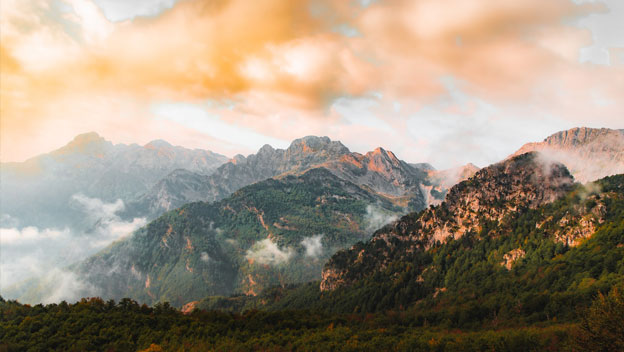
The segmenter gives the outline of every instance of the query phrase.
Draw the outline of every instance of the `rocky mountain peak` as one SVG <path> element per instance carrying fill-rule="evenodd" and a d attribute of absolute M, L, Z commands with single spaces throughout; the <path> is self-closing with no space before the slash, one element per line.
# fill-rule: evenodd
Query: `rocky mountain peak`
<path fill-rule="evenodd" d="M 392 163 L 396 163 L 400 162 L 400 161 L 393 152 L 389 151 L 387 151 L 381 147 L 377 147 L 374 151 L 367 153 L 367 156 L 371 158 L 381 158 L 388 161 Z"/>
<path fill-rule="evenodd" d="M 259 149 L 258 154 L 261 155 L 270 155 L 274 153 L 275 151 L 275 149 L 271 146 L 269 144 L 265 144 Z"/>
<path fill-rule="evenodd" d="M 323 152 L 329 155 L 338 156 L 349 153 L 351 151 L 339 141 L 333 141 L 329 138 L 325 136 L 321 137 L 313 136 L 307 136 L 302 138 L 294 140 L 288 148 L 287 151 L 288 154 L 303 153 L 305 154 Z"/>
<path fill-rule="evenodd" d="M 104 152 L 108 148 L 113 146 L 112 142 L 107 141 L 95 132 L 81 134 L 76 136 L 73 140 L 63 147 L 53 152 L 52 154 L 58 156 L 66 154 L 72 154 L 76 153 L 87 154 L 96 154 Z"/>
<path fill-rule="evenodd" d="M 370 170 L 378 172 L 382 174 L 391 174 L 392 169 L 401 167 L 401 162 L 395 155 L 395 154 L 380 147 L 378 147 L 373 151 L 367 153 L 364 157 L 365 160 L 368 160 L 368 167 Z"/>
<path fill-rule="evenodd" d="M 574 181 L 566 167 L 561 163 L 544 158 L 538 153 L 530 152 L 479 170 L 473 177 L 451 188 L 445 200 L 449 208 L 461 208 L 467 197 L 475 198 L 480 204 L 489 204 L 512 201 L 515 207 L 526 207 L 533 208 L 553 201 L 567 191 Z"/>
<path fill-rule="evenodd" d="M 93 131 L 77 135 L 69 144 L 82 144 L 94 142 L 99 142 L 104 141 L 106 140 L 97 133 Z"/>
<path fill-rule="evenodd" d="M 624 138 L 624 132 L 621 130 L 616 130 L 605 128 L 598 129 L 583 127 L 578 127 L 567 130 L 558 132 L 546 138 L 544 142 L 550 145 L 555 145 L 561 147 L 574 147 L 587 144 L 601 138 Z"/>
<path fill-rule="evenodd" d="M 233 157 L 233 158 L 229 160 L 229 162 L 236 165 L 237 164 L 243 162 L 246 158 L 242 154 L 238 154 Z"/>
<path fill-rule="evenodd" d="M 167 148 L 171 148 L 172 146 L 171 144 L 161 139 L 157 139 L 159 140 L 154 140 L 144 145 L 145 148 L 150 149 L 156 149 Z"/>

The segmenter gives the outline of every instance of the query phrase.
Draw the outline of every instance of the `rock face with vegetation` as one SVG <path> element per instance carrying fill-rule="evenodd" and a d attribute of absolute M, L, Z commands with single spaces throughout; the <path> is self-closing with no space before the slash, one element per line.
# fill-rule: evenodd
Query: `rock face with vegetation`
<path fill-rule="evenodd" d="M 508 215 L 535 208 L 554 201 L 566 193 L 572 185 L 574 179 L 563 165 L 542 160 L 537 153 L 528 153 L 480 170 L 471 178 L 458 184 L 451 188 L 444 202 L 438 206 L 432 207 L 418 214 L 407 215 L 400 220 L 377 231 L 367 244 L 358 244 L 348 251 L 340 253 L 330 260 L 323 272 L 321 290 L 332 290 L 340 286 L 347 285 L 358 279 L 360 275 L 383 269 L 392 261 L 396 261 L 415 251 L 427 250 L 437 243 L 446 241 L 447 238 L 458 239 L 470 232 L 485 235 Z"/>
<path fill-rule="evenodd" d="M 496 329 L 506 326 L 522 327 L 534 324 L 575 324 L 597 296 L 624 287 L 624 174 L 605 178 L 588 185 L 573 184 L 558 200 L 532 208 L 520 208 L 485 226 L 479 232 L 469 231 L 457 238 L 450 236 L 443 241 L 415 246 L 412 241 L 391 239 L 394 248 L 389 249 L 384 240 L 371 240 L 335 254 L 326 268 L 347 268 L 331 272 L 330 282 L 335 286 L 321 288 L 318 281 L 299 286 L 270 288 L 257 296 L 209 297 L 199 302 L 196 307 L 240 311 L 254 308 L 268 310 L 300 309 L 345 314 L 374 313 L 398 319 L 405 317 L 414 326 L 432 326 L 461 329 Z M 556 236 L 557 231 L 567 230 L 581 225 L 570 222 L 563 224 L 561 220 L 572 214 L 577 218 L 596 219 L 595 231 L 571 245 Z M 413 214 L 378 232 L 387 234 L 392 230 L 407 233 L 414 228 L 419 215 Z M 611 339 L 606 329 L 583 325 L 589 344 L 596 337 Z M 614 310 L 604 322 L 619 318 Z M 601 216 L 594 213 L 595 208 L 605 209 Z"/>
<path fill-rule="evenodd" d="M 539 143 L 527 143 L 510 157 L 533 151 L 539 151 L 547 158 L 561 162 L 567 167 L 578 182 L 584 183 L 596 180 L 607 176 L 624 173 L 624 130 L 601 128 L 601 129 L 581 127 L 555 133 Z"/>
<path fill-rule="evenodd" d="M 427 206 L 425 197 L 421 190 L 422 184 L 427 182 L 427 174 L 422 170 L 398 159 L 391 151 L 387 151 L 382 148 L 378 148 L 364 155 L 357 153 L 350 153 L 335 160 L 322 165 L 339 177 L 365 187 L 386 198 L 395 204 L 407 209 L 420 210 Z"/>

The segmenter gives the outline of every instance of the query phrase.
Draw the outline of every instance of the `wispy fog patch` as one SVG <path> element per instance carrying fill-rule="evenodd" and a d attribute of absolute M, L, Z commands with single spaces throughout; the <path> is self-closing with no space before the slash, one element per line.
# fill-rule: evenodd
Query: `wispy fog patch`
<path fill-rule="evenodd" d="M 124 210 L 125 208 L 124 202 L 120 199 L 119 199 L 113 203 L 106 203 L 101 200 L 97 198 L 91 198 L 86 196 L 82 194 L 74 194 L 71 199 L 73 200 L 82 206 L 83 210 L 87 215 L 96 220 L 100 218 L 106 218 L 115 217 L 117 213 Z"/>
<path fill-rule="evenodd" d="M 48 293 L 42 297 L 42 303 L 46 304 L 51 303 L 56 303 L 64 300 L 69 302 L 73 302 L 77 301 L 83 297 L 88 297 L 99 296 L 98 290 L 93 286 L 80 280 L 76 274 L 62 269 L 55 268 L 51 272 L 47 273 L 45 287 Z"/>
<path fill-rule="evenodd" d="M 91 198 L 81 194 L 76 194 L 71 197 L 81 208 L 83 212 L 90 220 L 94 224 L 92 232 L 94 241 L 90 244 L 94 247 L 102 247 L 133 232 L 147 223 L 146 218 L 135 218 L 131 221 L 123 221 L 117 214 L 125 209 L 124 202 L 120 199 L 112 203 L 106 203 L 97 198 Z"/>
<path fill-rule="evenodd" d="M 556 162 L 563 163 L 578 182 L 585 183 L 597 180 L 607 176 L 624 173 L 624 163 L 614 160 L 606 153 L 593 152 L 590 148 L 586 151 L 573 151 L 550 148 L 539 149 L 540 158 L 545 161 Z"/>
<path fill-rule="evenodd" d="M 304 238 L 301 242 L 301 245 L 304 247 L 306 256 L 309 257 L 317 258 L 322 255 L 323 251 L 323 247 L 321 242 L 323 235 L 319 234 L 314 236 Z"/>
<path fill-rule="evenodd" d="M 583 189 L 580 190 L 579 195 L 581 201 L 585 201 L 591 195 L 600 193 L 602 191 L 602 187 L 599 184 L 592 182 L 585 184 Z"/>
<path fill-rule="evenodd" d="M 16 245 L 31 245 L 33 242 L 51 240 L 69 239 L 70 235 L 69 229 L 60 230 L 48 229 L 40 230 L 35 227 L 27 227 L 20 230 L 16 228 L 0 228 L 0 242 L 3 246 Z"/>
<path fill-rule="evenodd" d="M 294 251 L 291 247 L 279 249 L 278 245 L 273 242 L 269 239 L 265 239 L 254 244 L 247 252 L 246 258 L 257 262 L 261 264 L 266 264 L 275 265 L 284 263 L 290 260 L 290 258 L 294 255 Z"/>
<path fill-rule="evenodd" d="M 383 209 L 373 205 L 368 205 L 366 210 L 367 210 L 366 220 L 367 226 L 367 230 L 372 231 L 376 230 L 389 223 L 396 221 L 398 218 L 395 214 Z"/>
<path fill-rule="evenodd" d="M 439 205 L 443 200 L 440 194 L 444 193 L 455 185 L 473 176 L 479 169 L 478 167 L 473 164 L 468 164 L 463 166 L 439 171 L 429 171 L 429 179 L 432 185 L 427 186 L 421 184 L 421 190 L 425 196 L 427 205 Z"/>
<path fill-rule="evenodd" d="M 7 286 L 26 279 L 32 276 L 39 276 L 44 274 L 48 271 L 61 265 L 71 264 L 62 262 L 64 257 L 70 260 L 75 259 L 72 250 L 72 236 L 69 230 L 44 229 L 40 230 L 34 226 L 21 229 L 13 228 L 0 228 L 0 290 L 4 291 Z"/>
<path fill-rule="evenodd" d="M 102 249 L 114 241 L 124 237 L 146 224 L 146 218 L 136 218 L 131 221 L 124 221 L 116 214 L 124 209 L 124 205 L 121 200 L 111 203 L 104 202 L 99 199 L 78 194 L 71 197 L 75 204 L 84 214 L 85 218 L 93 225 L 89 231 L 79 232 L 73 231 L 68 228 L 61 229 L 29 227 L 22 228 L 14 227 L 6 227 L 0 228 L 0 290 L 6 298 L 21 298 L 10 296 L 21 291 L 12 286 L 33 277 L 42 277 L 51 283 L 48 289 L 50 298 L 48 302 L 53 302 L 56 297 L 71 297 L 68 293 L 73 288 L 83 287 L 75 282 L 73 275 L 65 270 L 69 265 L 84 259 Z M 51 277 L 57 277 L 52 282 L 46 279 Z M 15 223 L 19 223 L 19 219 L 10 219 Z"/>
<path fill-rule="evenodd" d="M 546 153 L 539 152 L 537 155 L 536 161 L 542 169 L 544 173 L 544 175 L 551 176 L 553 171 L 553 167 L 557 165 L 563 165 L 568 167 L 557 159 L 553 157 L 553 155 Z M 566 178 L 561 178 L 557 180 L 566 184 L 573 182 L 574 181 Z"/>

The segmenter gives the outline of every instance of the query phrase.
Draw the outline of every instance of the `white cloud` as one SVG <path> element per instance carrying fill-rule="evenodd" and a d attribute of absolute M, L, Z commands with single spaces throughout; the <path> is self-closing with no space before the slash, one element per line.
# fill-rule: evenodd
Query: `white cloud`
<path fill-rule="evenodd" d="M 550 165 L 555 162 L 564 164 L 574 177 L 576 182 L 585 183 L 597 180 L 602 178 L 608 176 L 624 173 L 624 163 L 615 161 L 607 155 L 602 155 L 600 152 L 596 153 L 585 153 L 573 151 L 551 148 L 539 149 L 540 160 L 546 165 Z M 615 141 L 610 145 L 615 146 L 622 143 L 618 141 Z"/>
<path fill-rule="evenodd" d="M 256 261 L 261 264 L 266 264 L 275 265 L 284 263 L 290 260 L 290 259 L 294 254 L 294 250 L 290 247 L 281 249 L 268 238 L 254 244 L 247 252 L 246 257 L 248 259 Z"/>
<path fill-rule="evenodd" d="M 113 32 L 113 25 L 109 22 L 100 9 L 99 7 L 90 0 L 65 0 L 63 1 L 73 8 L 73 18 L 82 28 L 83 39 L 88 43 L 96 43 L 105 39 Z"/>
<path fill-rule="evenodd" d="M 124 237 L 130 234 L 137 229 L 145 225 L 147 222 L 146 218 L 135 218 L 131 221 L 123 221 L 117 214 L 125 209 L 124 202 L 120 199 L 112 203 L 106 203 L 97 198 L 91 198 L 81 194 L 76 194 L 71 197 L 81 208 L 81 209 L 90 220 L 97 225 L 93 233 L 93 238 L 92 247 L 102 247 L 109 244 L 113 241 Z"/>
<path fill-rule="evenodd" d="M 59 282 L 49 283 L 50 287 L 54 287 L 56 291 L 50 293 L 50 302 L 54 301 L 55 297 L 71 297 L 69 292 L 78 287 L 82 287 L 64 268 L 93 254 L 115 241 L 128 235 L 146 224 L 146 218 L 135 218 L 131 221 L 124 221 L 116 214 L 124 209 L 124 203 L 120 200 L 110 203 L 106 203 L 99 199 L 76 194 L 72 198 L 90 221 L 96 225 L 93 230 L 88 233 L 75 233 L 66 228 L 62 229 L 27 227 L 23 228 L 13 227 L 0 228 L 0 289 L 5 289 L 15 284 L 32 277 L 50 277 L 53 273 Z M 10 219 L 18 223 L 18 219 Z"/>
<path fill-rule="evenodd" d="M 323 247 L 321 242 L 323 235 L 319 234 L 314 236 L 304 238 L 301 242 L 301 244 L 305 249 L 305 256 L 317 258 L 321 255 L 323 251 Z"/>
<path fill-rule="evenodd" d="M 176 0 L 105 0 L 94 0 L 97 5 L 101 8 L 108 20 L 115 22 L 127 20 L 131 20 L 138 16 L 154 16 L 159 14 L 167 9 L 171 8 L 176 2 Z"/>
<path fill-rule="evenodd" d="M 396 215 L 384 210 L 381 208 L 372 205 L 368 205 L 366 211 L 367 209 L 366 221 L 368 225 L 367 228 L 370 231 L 374 231 L 378 229 L 387 224 L 397 220 L 398 218 Z"/>
<path fill-rule="evenodd" d="M 577 22 L 578 27 L 585 28 L 591 31 L 592 35 L 592 44 L 580 50 L 580 62 L 590 62 L 604 65 L 617 64 L 617 58 L 612 56 L 609 49 L 614 48 L 620 48 L 624 47 L 624 21 L 622 21 L 624 14 L 624 2 L 620 0 L 602 0 L 601 3 L 605 4 L 607 8 L 606 12 L 596 13 L 580 18 Z M 574 0 L 577 2 L 593 2 L 596 0 Z"/>
<path fill-rule="evenodd" d="M 27 227 L 20 230 L 16 228 L 0 228 L 0 246 L 17 245 L 23 245 L 30 244 L 37 241 L 68 239 L 70 237 L 70 233 L 68 229 L 60 230 L 48 229 L 40 230 L 35 227 Z"/>
<path fill-rule="evenodd" d="M 70 302 L 74 302 L 84 297 L 90 297 L 99 296 L 98 291 L 95 287 L 79 279 L 76 274 L 62 269 L 56 268 L 47 273 L 44 285 L 48 289 L 47 293 L 42 299 L 41 303 L 46 304 L 59 302 L 64 300 Z"/>
<path fill-rule="evenodd" d="M 83 207 L 85 213 L 93 218 L 109 218 L 114 217 L 117 212 L 124 210 L 125 207 L 123 201 L 120 199 L 113 203 L 105 203 L 101 200 L 97 198 L 91 198 L 86 196 L 82 194 L 76 194 L 72 196 L 73 201 L 74 200 Z"/>

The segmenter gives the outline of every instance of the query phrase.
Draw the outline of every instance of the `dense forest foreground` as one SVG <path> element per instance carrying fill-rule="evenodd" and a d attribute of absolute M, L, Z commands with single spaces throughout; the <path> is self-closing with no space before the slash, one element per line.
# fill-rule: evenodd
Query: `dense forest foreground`
<path fill-rule="evenodd" d="M 330 314 L 308 311 L 265 311 L 251 310 L 242 314 L 213 311 L 196 310 L 189 314 L 184 314 L 165 303 L 149 307 L 128 299 L 106 302 L 98 298 L 84 299 L 74 304 L 66 303 L 30 306 L 11 301 L 0 300 L 0 351 L 246 351 L 250 350 L 265 351 L 467 351 L 624 351 L 624 327 L 621 323 L 624 316 L 624 296 L 620 287 L 612 289 L 608 295 L 598 295 L 589 308 L 582 310 L 578 321 L 567 323 L 553 321 L 525 326 L 514 326 L 502 321 L 481 329 L 450 329 L 443 326 L 432 327 L 414 320 L 408 313 L 393 311 L 371 314 Z"/>

